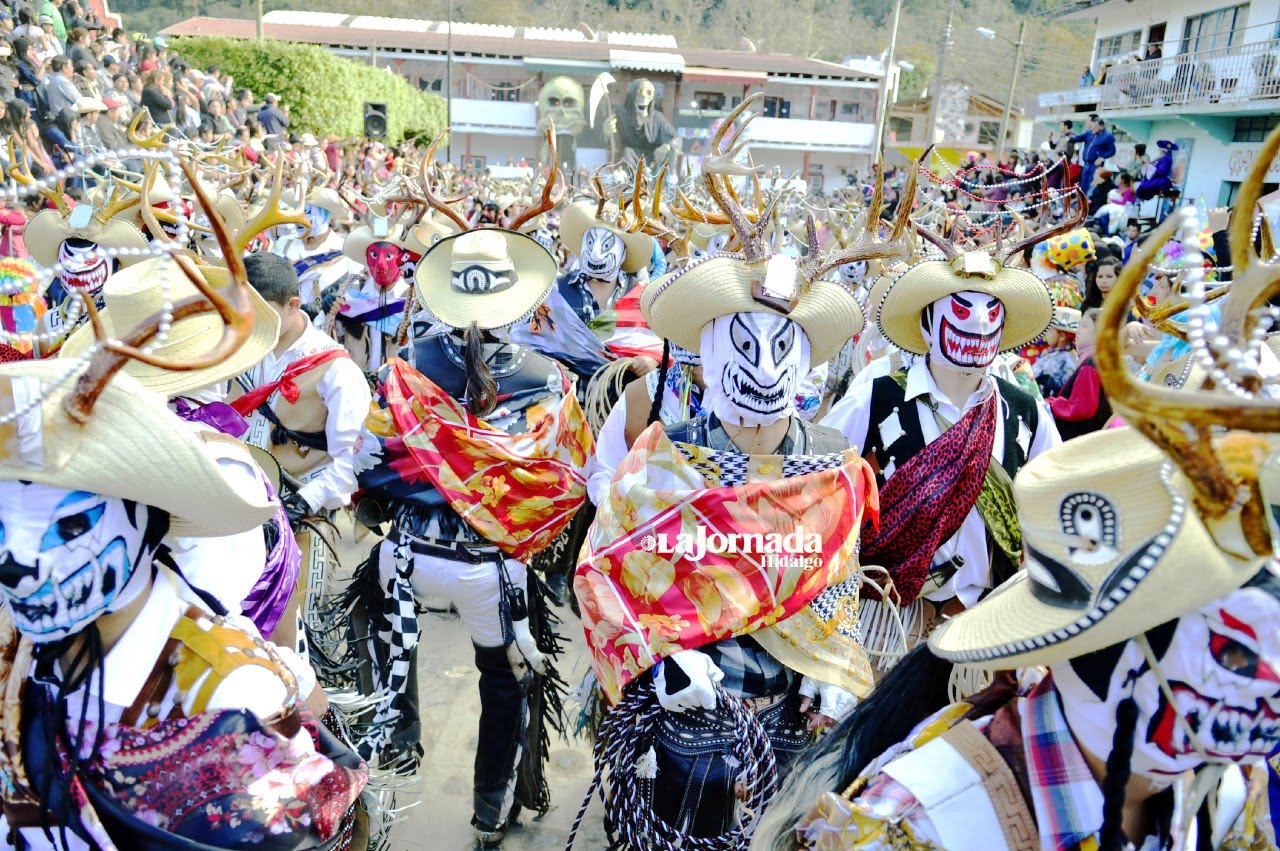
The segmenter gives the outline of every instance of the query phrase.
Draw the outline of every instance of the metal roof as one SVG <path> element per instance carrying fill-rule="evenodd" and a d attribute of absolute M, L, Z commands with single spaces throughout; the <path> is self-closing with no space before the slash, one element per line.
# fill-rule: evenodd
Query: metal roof
<path fill-rule="evenodd" d="M 763 73 L 774 76 L 845 80 L 877 81 L 880 76 L 864 67 L 856 68 L 795 55 L 676 47 L 674 37 L 660 34 L 600 33 L 594 41 L 578 30 L 454 23 L 452 45 L 454 55 L 516 59 L 535 56 L 542 60 L 575 60 L 608 64 L 621 53 L 626 56 L 627 67 L 676 74 L 686 65 Z M 330 47 L 367 48 L 425 54 L 445 54 L 448 42 L 447 22 L 339 15 L 328 13 L 274 11 L 264 16 L 264 33 L 268 38 Z M 248 39 L 256 37 L 254 20 L 193 16 L 163 30 L 165 36 L 218 36 Z"/>

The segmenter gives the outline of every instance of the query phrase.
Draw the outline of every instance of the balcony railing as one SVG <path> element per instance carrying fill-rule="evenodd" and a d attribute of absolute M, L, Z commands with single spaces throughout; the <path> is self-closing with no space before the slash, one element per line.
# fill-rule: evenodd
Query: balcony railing
<path fill-rule="evenodd" d="M 1101 85 L 1069 91 L 1044 93 L 1040 97 L 1040 106 L 1048 108 L 1095 104 L 1102 111 L 1240 103 L 1280 99 L 1280 39 L 1278 39 L 1112 66 L 1105 75 Z"/>

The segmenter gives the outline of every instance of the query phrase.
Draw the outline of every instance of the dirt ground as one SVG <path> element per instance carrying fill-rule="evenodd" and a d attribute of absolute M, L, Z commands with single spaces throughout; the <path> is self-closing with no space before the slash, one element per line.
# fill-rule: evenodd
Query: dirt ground
<path fill-rule="evenodd" d="M 399 804 L 415 803 L 393 830 L 391 844 L 392 851 L 461 851 L 475 847 L 470 820 L 472 812 L 471 783 L 479 711 L 478 678 L 468 631 L 456 616 L 422 615 L 422 644 L 419 659 L 421 705 L 424 715 L 422 782 L 399 796 Z M 553 807 L 541 820 L 522 815 L 523 827 L 511 832 L 501 846 L 505 849 L 562 849 L 593 774 L 589 742 L 559 739 L 553 731 L 548 771 Z M 571 689 L 580 683 L 589 661 L 579 620 L 566 608 L 557 610 L 564 622 L 559 630 L 566 639 L 566 649 L 556 664 Z M 581 851 L 594 851 L 607 847 L 602 824 L 602 809 L 597 798 L 590 809 L 574 845 Z M 342 537 L 338 549 L 344 571 L 350 571 L 366 557 L 376 540 L 370 536 L 356 543 L 349 523 L 341 521 Z M 577 706 L 569 703 L 565 714 L 576 714 Z"/>

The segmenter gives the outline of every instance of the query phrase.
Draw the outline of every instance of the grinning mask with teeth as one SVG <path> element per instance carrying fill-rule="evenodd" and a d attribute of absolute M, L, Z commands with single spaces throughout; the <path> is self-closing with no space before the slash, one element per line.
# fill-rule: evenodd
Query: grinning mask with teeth
<path fill-rule="evenodd" d="M 946 296 L 932 303 L 922 315 L 922 333 L 929 345 L 930 363 L 959 372 L 972 374 L 986 372 L 998 353 L 1006 316 L 1002 303 L 994 296 L 972 291 L 965 291 Z"/>
<path fill-rule="evenodd" d="M 580 262 L 581 269 L 588 277 L 603 281 L 617 281 L 625 256 L 626 248 L 622 239 L 612 231 L 606 228 L 588 228 L 584 234 L 581 247 Z"/>
<path fill-rule="evenodd" d="M 1250 584 L 1147 633 L 1159 669 L 1174 699 L 1171 704 L 1136 639 L 1052 667 L 1068 723 L 1077 741 L 1101 760 L 1110 752 L 1118 703 L 1132 695 L 1138 710 L 1131 769 L 1149 779 L 1171 783 L 1178 774 L 1206 763 L 1240 763 L 1266 758 L 1280 747 L 1280 633 L 1274 626 L 1280 619 L 1280 582 L 1265 569 Z"/>
<path fill-rule="evenodd" d="M 717 415 L 722 422 L 747 426 L 766 425 L 794 413 L 798 385 L 809 369 L 809 340 L 799 325 L 783 316 L 765 312 L 743 312 L 717 318 L 702 328 L 700 345 L 704 376 L 707 386 L 704 405 Z"/>
<path fill-rule="evenodd" d="M 118 261 L 101 253 L 97 244 L 88 240 L 73 237 L 64 240 L 59 247 L 58 260 L 62 268 L 61 280 L 67 290 L 74 289 L 94 298 L 96 306 L 101 307 L 103 303 L 102 291 L 107 279 L 118 267 Z"/>
<path fill-rule="evenodd" d="M 9 604 L 16 628 L 36 642 L 51 642 L 79 632 L 101 615 L 128 606 L 144 588 L 159 536 L 147 528 L 156 518 L 150 508 L 126 500 L 36 483 L 0 481 L 0 597 Z"/>

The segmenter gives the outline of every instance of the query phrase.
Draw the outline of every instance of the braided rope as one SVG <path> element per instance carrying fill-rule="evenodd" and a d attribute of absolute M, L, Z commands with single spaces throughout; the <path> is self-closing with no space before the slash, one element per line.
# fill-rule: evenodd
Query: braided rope
<path fill-rule="evenodd" d="M 717 711 L 732 716 L 735 728 L 730 765 L 737 764 L 741 819 L 730 831 L 715 837 L 695 837 L 686 835 L 654 814 L 646 798 L 636 765 L 653 747 L 655 726 L 662 712 L 652 679 L 639 683 L 608 713 L 595 743 L 593 757 L 595 773 L 568 835 L 565 851 L 571 851 L 585 814 L 597 790 L 605 807 L 607 822 L 617 832 L 621 847 L 648 851 L 746 851 L 754 826 L 778 790 L 777 765 L 772 745 L 762 724 L 747 704 L 717 685 Z M 609 777 L 607 786 L 603 779 L 607 768 Z"/>

